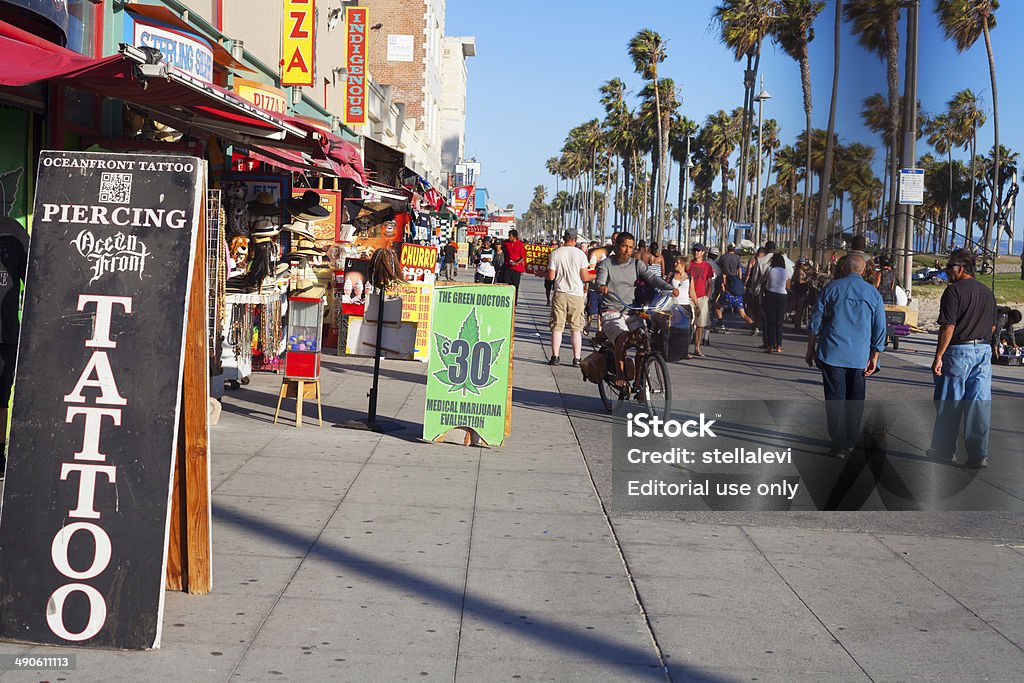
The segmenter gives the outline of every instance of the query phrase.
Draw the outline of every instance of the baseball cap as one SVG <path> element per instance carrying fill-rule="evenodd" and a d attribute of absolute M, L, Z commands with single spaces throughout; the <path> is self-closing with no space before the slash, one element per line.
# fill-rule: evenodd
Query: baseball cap
<path fill-rule="evenodd" d="M 700 243 L 696 243 L 692 245 L 692 251 L 706 251 L 706 249 L 704 245 Z"/>

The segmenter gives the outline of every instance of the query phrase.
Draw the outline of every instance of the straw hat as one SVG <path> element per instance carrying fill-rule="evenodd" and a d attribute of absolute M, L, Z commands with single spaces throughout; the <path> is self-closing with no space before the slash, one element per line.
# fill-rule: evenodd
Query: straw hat
<path fill-rule="evenodd" d="M 289 232 L 296 236 L 300 239 L 304 238 L 311 241 L 316 239 L 316 237 L 312 232 L 307 222 L 303 221 L 299 221 L 285 225 L 282 230 Z"/>
<path fill-rule="evenodd" d="M 264 218 L 256 220 L 250 229 L 250 236 L 252 239 L 263 238 L 271 238 L 280 234 L 280 229 L 271 220 Z"/>
<path fill-rule="evenodd" d="M 282 209 L 276 203 L 272 194 L 266 190 L 258 193 L 255 200 L 249 203 L 249 209 L 250 213 L 260 216 L 267 216 L 280 215 Z"/>

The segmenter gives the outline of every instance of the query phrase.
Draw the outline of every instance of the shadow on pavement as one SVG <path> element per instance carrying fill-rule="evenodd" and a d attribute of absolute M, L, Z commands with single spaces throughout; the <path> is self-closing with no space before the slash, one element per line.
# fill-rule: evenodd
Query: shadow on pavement
<path fill-rule="evenodd" d="M 390 566 L 334 545 L 299 535 L 281 526 L 214 505 L 213 514 L 217 520 L 275 540 L 309 556 L 329 561 L 335 565 L 401 591 L 439 602 L 448 609 L 484 620 L 512 635 L 524 637 L 550 647 L 556 647 L 570 656 L 585 657 L 588 661 L 600 663 L 610 669 L 622 669 L 635 679 L 665 681 L 666 674 L 652 651 L 627 645 L 614 639 L 563 625 L 540 615 L 532 615 L 523 620 L 523 611 L 513 606 L 452 590 L 441 584 L 407 570 Z M 683 679 L 726 683 L 728 679 L 713 676 L 673 661 L 673 673 Z M 649 666 L 648 672 L 639 675 L 637 666 Z"/>

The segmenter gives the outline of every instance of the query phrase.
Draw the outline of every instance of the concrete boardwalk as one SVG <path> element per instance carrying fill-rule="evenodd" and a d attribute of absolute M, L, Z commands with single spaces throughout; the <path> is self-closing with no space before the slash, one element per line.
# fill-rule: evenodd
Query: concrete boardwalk
<path fill-rule="evenodd" d="M 385 362 L 379 410 L 405 429 L 383 435 L 334 428 L 335 424 L 364 414 L 372 364 L 366 359 L 324 358 L 324 428 L 317 427 L 309 401 L 302 430 L 293 428 L 289 400 L 278 425 L 271 424 L 280 377 L 258 374 L 247 387 L 228 394 L 213 436 L 214 594 L 201 597 L 167 593 L 162 649 L 152 652 L 77 651 L 77 669 L 69 672 L 1 672 L 0 680 L 100 681 L 123 680 L 247 681 L 282 680 L 601 680 L 801 681 L 1020 680 L 1024 672 L 1024 534 L 1021 516 L 994 514 L 714 514 L 622 516 L 610 511 L 610 418 L 601 410 L 595 386 L 581 383 L 577 369 L 547 366 L 545 314 L 539 280 L 528 279 L 517 322 L 513 432 L 504 447 L 492 449 L 420 442 L 425 365 Z M 672 366 L 674 386 L 712 387 L 720 399 L 759 389 L 819 397 L 816 374 L 799 366 L 797 339 L 757 378 L 733 375 L 729 368 L 760 363 L 755 340 L 733 335 L 709 349 L 707 363 Z M 920 362 L 893 357 L 883 376 L 895 383 L 920 382 Z M 0 644 L 0 654 L 29 652 L 44 656 L 72 650 Z M 1007 394 L 1021 391 L 1010 378 Z"/>

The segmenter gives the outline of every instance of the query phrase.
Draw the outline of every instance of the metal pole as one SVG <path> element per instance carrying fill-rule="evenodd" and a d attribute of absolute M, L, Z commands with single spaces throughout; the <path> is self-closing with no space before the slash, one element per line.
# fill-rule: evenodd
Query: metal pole
<path fill-rule="evenodd" d="M 908 65 L 907 69 L 908 113 L 905 132 L 905 161 L 909 161 L 908 168 L 916 168 L 917 106 L 918 66 L 918 33 L 920 0 L 914 0 L 909 9 L 907 33 L 908 38 L 907 55 Z M 913 205 L 906 206 L 906 226 L 904 238 L 903 271 L 903 283 L 909 299 L 911 294 L 912 282 L 915 222 L 915 210 Z"/>
<path fill-rule="evenodd" d="M 691 168 L 690 161 L 690 136 L 687 134 L 687 140 L 686 157 L 684 161 L 684 238 L 680 243 L 681 253 L 688 253 L 691 239 L 690 210 L 690 198 L 689 177 Z"/>

